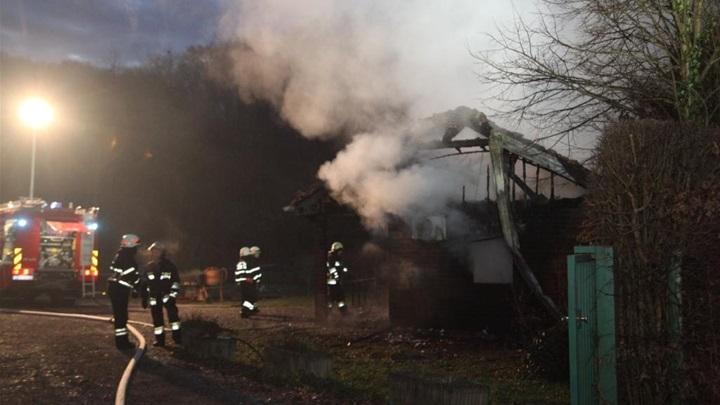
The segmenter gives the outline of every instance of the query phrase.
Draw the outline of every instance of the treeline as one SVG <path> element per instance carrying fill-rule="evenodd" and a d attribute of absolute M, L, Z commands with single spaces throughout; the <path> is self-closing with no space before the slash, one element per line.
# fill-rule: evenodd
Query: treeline
<path fill-rule="evenodd" d="M 181 54 L 167 54 L 156 56 L 140 66 L 102 68 L 76 63 L 40 63 L 4 55 L 0 55 L 0 199 L 6 201 L 28 194 L 31 137 L 15 116 L 17 103 L 26 96 L 38 94 L 48 98 L 57 111 L 57 120 L 45 133 L 39 134 L 35 194 L 49 201 L 62 201 L 101 206 L 100 244 L 105 264 L 111 257 L 121 234 L 134 231 L 147 241 L 162 238 L 178 244 L 177 260 L 183 268 L 233 264 L 241 244 L 260 244 L 271 262 L 286 263 L 300 251 L 308 248 L 308 224 L 282 212 L 282 207 L 290 201 L 296 191 L 312 183 L 318 166 L 333 157 L 338 145 L 307 141 L 285 124 L 268 105 L 243 103 L 231 82 L 222 79 L 232 67 L 222 46 L 192 48 Z"/>

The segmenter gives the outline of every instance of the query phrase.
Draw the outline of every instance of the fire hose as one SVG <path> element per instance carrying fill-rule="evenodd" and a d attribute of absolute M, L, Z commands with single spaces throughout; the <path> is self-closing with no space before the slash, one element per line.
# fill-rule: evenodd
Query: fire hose
<path fill-rule="evenodd" d="M 138 341 L 138 346 L 133 357 L 129 361 L 118 384 L 115 397 L 115 405 L 124 405 L 126 401 L 126 394 L 129 381 L 132 374 L 135 368 L 146 349 L 146 343 L 144 337 L 137 329 L 130 325 L 127 325 L 128 329 Z M 72 318 L 98 321 L 109 322 L 113 319 L 108 317 L 71 313 L 45 312 L 40 311 L 0 309 L 0 313 L 46 316 L 65 318 Z M 136 324 L 146 326 L 153 326 L 147 323 L 135 321 L 129 321 L 128 323 Z"/>

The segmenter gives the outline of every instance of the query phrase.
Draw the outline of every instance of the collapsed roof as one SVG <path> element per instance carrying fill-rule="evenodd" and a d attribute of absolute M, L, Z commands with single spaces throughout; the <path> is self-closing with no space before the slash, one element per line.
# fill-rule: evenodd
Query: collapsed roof
<path fill-rule="evenodd" d="M 442 113 L 435 114 L 427 119 L 443 133 L 442 139 L 435 142 L 427 143 L 426 148 L 433 149 L 453 148 L 461 152 L 463 148 L 478 147 L 488 151 L 491 136 L 498 138 L 504 150 L 518 158 L 535 165 L 583 187 L 587 186 L 589 171 L 578 162 L 525 138 L 522 134 L 504 129 L 489 120 L 485 114 L 477 110 L 465 106 L 461 106 Z M 454 140 L 462 131 L 465 135 L 468 129 L 475 134 L 474 139 L 468 139 Z"/>

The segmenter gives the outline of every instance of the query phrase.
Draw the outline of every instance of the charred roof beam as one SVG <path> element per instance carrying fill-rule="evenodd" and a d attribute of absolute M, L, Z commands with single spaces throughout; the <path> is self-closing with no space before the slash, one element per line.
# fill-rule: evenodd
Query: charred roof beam
<path fill-rule="evenodd" d="M 535 193 L 518 175 L 513 172 L 509 173 L 511 179 L 515 182 L 526 195 L 533 201 L 543 201 L 547 199 L 543 195 Z"/>

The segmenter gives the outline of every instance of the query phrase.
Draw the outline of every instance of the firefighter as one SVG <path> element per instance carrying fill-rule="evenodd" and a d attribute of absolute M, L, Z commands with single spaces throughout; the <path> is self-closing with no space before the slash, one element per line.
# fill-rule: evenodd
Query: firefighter
<path fill-rule="evenodd" d="M 155 242 L 147 249 L 150 253 L 150 261 L 147 265 L 145 276 L 146 285 L 154 328 L 154 335 L 155 339 L 154 346 L 159 347 L 165 347 L 163 308 L 166 309 L 172 332 L 173 341 L 177 344 L 182 344 L 181 333 L 181 327 L 176 300 L 180 290 L 180 281 L 177 268 L 167 257 L 167 251 L 165 245 L 161 242 Z"/>
<path fill-rule="evenodd" d="M 332 309 L 334 302 L 342 313 L 345 314 L 347 310 L 347 306 L 345 302 L 345 296 L 343 286 L 343 280 L 348 270 L 343 259 L 343 246 L 341 242 L 334 242 L 331 246 L 326 264 L 326 273 L 328 300 L 328 309 Z"/>
<path fill-rule="evenodd" d="M 241 247 L 239 251 L 239 259 L 234 272 L 234 278 L 236 285 L 239 289 L 239 297 L 242 302 L 242 295 L 243 285 L 247 278 L 245 274 L 248 269 L 246 259 L 250 253 L 249 247 Z"/>
<path fill-rule="evenodd" d="M 240 249 L 240 259 L 236 267 L 235 276 L 235 282 L 240 286 L 242 300 L 241 317 L 246 318 L 260 311 L 257 304 L 258 298 L 258 285 L 261 281 L 262 277 L 262 271 L 259 262 L 261 251 L 259 247 L 254 246 L 250 248 L 244 247 Z"/>
<path fill-rule="evenodd" d="M 139 236 L 132 234 L 122 235 L 121 246 L 114 259 L 111 265 L 112 274 L 108 279 L 108 291 L 112 305 L 115 333 L 115 342 L 118 349 L 123 350 L 133 349 L 135 346 L 129 341 L 127 325 L 129 296 L 132 290 L 134 297 L 140 290 L 140 285 L 139 269 L 135 257 L 140 241 Z"/>

